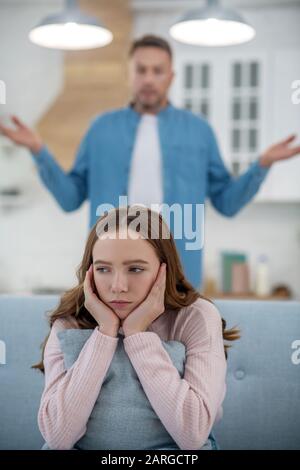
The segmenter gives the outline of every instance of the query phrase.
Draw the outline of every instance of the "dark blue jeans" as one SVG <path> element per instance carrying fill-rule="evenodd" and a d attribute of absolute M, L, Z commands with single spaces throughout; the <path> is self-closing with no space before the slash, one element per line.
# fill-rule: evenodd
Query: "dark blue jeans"
<path fill-rule="evenodd" d="M 207 440 L 203 447 L 202 447 L 198 450 L 219 450 L 219 449 L 214 435 L 212 431 L 209 435 Z M 147 450 L 179 450 L 181 449 L 177 446 L 175 445 L 164 448 L 146 449 Z M 41 450 L 51 450 L 47 444 L 45 442 Z M 69 450 L 79 450 L 74 447 L 73 448 Z"/>
<path fill-rule="evenodd" d="M 199 450 L 220 450 L 215 438 L 215 437 L 212 431 L 211 431 L 206 442 Z M 155 448 L 156 451 L 157 450 L 180 450 L 180 448 L 178 446 L 174 445 L 172 446 L 171 446 L 163 448 Z M 150 450 L 154 450 L 154 449 L 147 449 Z"/>
<path fill-rule="evenodd" d="M 218 445 L 213 432 L 211 431 L 210 435 L 209 435 L 208 439 L 210 439 L 212 447 L 212 450 L 220 450 L 219 446 Z"/>

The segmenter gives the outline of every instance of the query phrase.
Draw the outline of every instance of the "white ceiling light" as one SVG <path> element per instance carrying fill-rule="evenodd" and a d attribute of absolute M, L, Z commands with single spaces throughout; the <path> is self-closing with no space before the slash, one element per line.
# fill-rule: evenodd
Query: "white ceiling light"
<path fill-rule="evenodd" d="M 236 11 L 222 7 L 217 0 L 207 0 L 207 5 L 206 7 L 188 12 L 185 16 L 178 20 L 170 29 L 170 35 L 176 40 L 190 45 L 211 46 L 224 46 L 240 44 L 251 40 L 255 35 L 255 29 L 244 20 Z"/>
<path fill-rule="evenodd" d="M 102 47 L 108 44 L 112 41 L 113 37 L 112 33 L 101 24 L 96 18 L 85 15 L 76 7 L 76 0 L 67 0 L 67 8 L 63 13 L 49 15 L 45 18 L 35 27 L 29 32 L 29 37 L 32 42 L 40 46 L 57 49 L 70 50 L 79 50 Z"/>

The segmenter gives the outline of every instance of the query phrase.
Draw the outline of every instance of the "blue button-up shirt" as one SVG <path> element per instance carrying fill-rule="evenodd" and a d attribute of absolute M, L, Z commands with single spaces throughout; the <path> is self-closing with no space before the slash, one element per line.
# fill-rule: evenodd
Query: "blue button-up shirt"
<path fill-rule="evenodd" d="M 224 216 L 233 216 L 255 195 L 268 171 L 267 167 L 262 167 L 257 159 L 244 174 L 237 178 L 233 178 L 224 165 L 213 130 L 206 120 L 186 110 L 179 109 L 169 103 L 157 115 L 162 158 L 163 192 L 163 202 L 169 206 L 180 204 L 186 223 L 190 224 L 188 232 L 192 230 L 190 211 L 184 212 L 184 204 L 192 205 L 195 219 L 197 205 L 205 204 L 206 196 L 210 198 L 213 206 Z M 44 144 L 39 153 L 32 153 L 42 180 L 64 211 L 75 211 L 87 198 L 90 202 L 90 228 L 100 216 L 99 205 L 110 204 L 114 207 L 119 207 L 119 197 L 127 195 L 130 166 L 137 129 L 141 115 L 129 106 L 96 116 L 92 121 L 80 145 L 72 169 L 68 172 L 63 171 Z M 200 288 L 202 281 L 202 255 L 203 247 L 196 243 L 191 250 L 187 245 L 192 246 L 190 235 L 182 229 L 183 238 L 174 238 L 186 276 L 195 288 Z M 170 229 L 174 234 L 174 219 L 170 217 Z M 199 231 L 203 231 L 203 227 L 194 227 Z M 152 184 L 146 180 L 144 184 Z"/>

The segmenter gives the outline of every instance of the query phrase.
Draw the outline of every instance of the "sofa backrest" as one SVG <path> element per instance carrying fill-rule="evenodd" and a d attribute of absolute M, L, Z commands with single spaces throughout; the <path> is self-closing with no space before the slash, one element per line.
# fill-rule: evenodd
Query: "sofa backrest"
<path fill-rule="evenodd" d="M 224 403 L 224 414 L 222 420 L 213 428 L 219 445 L 223 449 L 300 449 L 300 302 L 290 301 L 246 301 L 216 300 L 215 303 L 229 328 L 236 325 L 241 329 L 242 339 L 232 343 L 233 347 L 229 349 L 227 383 L 227 392 Z M 55 308 L 59 301 L 59 296 L 24 296 L 0 295 L 0 449 L 40 449 L 44 441 L 37 426 L 37 414 L 44 383 L 44 375 L 37 370 L 31 369 L 31 365 L 39 361 L 41 354 L 40 346 L 49 331 L 45 313 Z"/>
<path fill-rule="evenodd" d="M 233 342 L 229 351 L 227 381 L 227 391 L 224 403 L 224 413 L 223 418 L 215 428 L 215 433 L 220 442 L 220 446 L 225 449 L 300 449 L 300 303 L 295 301 L 236 301 L 216 301 L 219 310 L 228 323 L 228 328 L 237 325 L 241 330 L 242 336 L 240 340 Z"/>

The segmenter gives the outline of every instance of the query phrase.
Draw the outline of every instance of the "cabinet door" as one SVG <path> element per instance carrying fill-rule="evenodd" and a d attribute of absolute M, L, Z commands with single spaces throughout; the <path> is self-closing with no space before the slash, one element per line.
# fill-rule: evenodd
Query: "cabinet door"
<path fill-rule="evenodd" d="M 262 51 L 244 51 L 243 56 L 233 51 L 222 51 L 218 50 L 202 51 L 198 52 L 194 50 L 185 55 L 177 54 L 176 65 L 176 72 L 177 78 L 172 90 L 172 96 L 176 104 L 189 109 L 197 114 L 204 114 L 212 126 L 216 134 L 223 160 L 229 171 L 236 176 L 244 172 L 253 161 L 258 158 L 260 148 L 265 139 L 263 122 L 264 118 L 266 80 L 265 76 L 266 64 L 266 53 Z M 239 77 L 235 78 L 235 69 L 240 69 Z M 206 75 L 207 70 L 207 80 L 203 79 Z"/>
<path fill-rule="evenodd" d="M 175 105 L 184 108 L 189 109 L 196 114 L 201 115 L 206 118 L 213 128 L 216 135 L 224 162 L 229 171 L 231 171 L 231 162 L 230 153 L 228 150 L 229 145 L 228 122 L 228 86 L 230 79 L 230 71 L 228 65 L 228 61 L 224 58 L 224 54 L 219 51 L 206 51 L 193 48 L 184 54 L 180 50 L 175 53 L 175 64 L 176 78 L 171 90 L 171 98 Z"/>
<path fill-rule="evenodd" d="M 300 51 L 291 49 L 283 49 L 273 52 L 272 59 L 270 62 L 269 79 L 270 84 L 268 92 L 269 94 L 268 127 L 269 144 L 277 142 L 294 133 L 298 136 L 296 140 L 299 145 L 300 139 L 300 104 L 294 104 L 292 100 L 292 95 L 295 90 L 292 87 L 292 83 L 296 80 L 300 80 Z M 291 159 L 273 164 L 267 177 L 268 191 L 265 198 L 259 196 L 256 200 L 287 201 L 300 201 L 300 156 L 296 156 Z"/>

